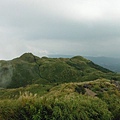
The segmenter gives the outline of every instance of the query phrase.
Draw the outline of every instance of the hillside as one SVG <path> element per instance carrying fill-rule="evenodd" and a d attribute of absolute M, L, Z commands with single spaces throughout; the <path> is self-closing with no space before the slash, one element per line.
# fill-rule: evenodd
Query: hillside
<path fill-rule="evenodd" d="M 85 57 L 87 59 L 88 59 L 94 62 L 94 63 L 99 65 L 110 70 L 115 72 L 120 73 L 120 58 L 110 57 L 99 57 L 95 56 L 97 57 L 89 56 L 82 56 Z M 49 57 L 54 58 L 60 58 L 61 57 L 66 58 L 70 58 L 74 55 L 61 55 L 57 54 L 59 55 L 49 55 Z"/>
<path fill-rule="evenodd" d="M 60 120 L 120 120 L 120 79 L 120 75 L 113 72 L 107 69 L 95 64 L 91 61 L 84 58 L 80 56 L 76 56 L 71 58 L 50 58 L 44 57 L 40 58 L 36 56 L 31 53 L 26 53 L 21 56 L 12 60 L 8 61 L 0 60 L 0 88 L 1 86 L 0 93 L 0 120 Z"/>
<path fill-rule="evenodd" d="M 112 81 L 105 79 L 98 79 L 94 81 L 82 82 L 74 82 L 61 84 L 59 85 L 57 84 L 53 86 L 44 85 L 36 84 L 20 88 L 12 89 L 6 89 L 0 90 L 0 94 L 1 98 L 0 103 L 0 119 L 3 120 L 25 120 L 23 119 L 32 120 L 67 120 L 80 120 L 120 120 L 120 82 Z"/>
<path fill-rule="evenodd" d="M 103 78 L 119 80 L 120 76 L 111 71 L 93 63 L 93 62 L 84 58 L 80 56 L 76 56 L 71 58 L 50 58 L 44 57 L 40 58 L 36 56 L 31 53 L 26 53 L 21 56 L 12 60 L 8 61 L 5 61 L 1 60 L 0 63 L 0 87 L 3 88 L 12 88 L 23 87 L 27 85 L 34 84 L 39 84 L 37 83 L 44 84 L 55 83 L 74 82 L 89 81 L 98 79 L 99 78 Z"/>

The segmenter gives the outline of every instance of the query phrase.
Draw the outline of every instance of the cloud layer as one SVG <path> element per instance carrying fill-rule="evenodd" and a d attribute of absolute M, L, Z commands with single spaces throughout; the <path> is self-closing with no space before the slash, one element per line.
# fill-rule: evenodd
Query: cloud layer
<path fill-rule="evenodd" d="M 1 44 L 0 51 L 0 59 L 10 59 L 14 57 L 18 56 L 25 52 L 32 52 L 35 54 L 40 56 L 52 54 L 66 54 L 78 55 L 110 56 L 119 57 L 120 32 L 120 4 L 119 0 L 114 1 L 112 0 L 100 0 L 102 1 L 96 0 L 66 0 L 29 0 L 0 0 L 0 46 Z"/>

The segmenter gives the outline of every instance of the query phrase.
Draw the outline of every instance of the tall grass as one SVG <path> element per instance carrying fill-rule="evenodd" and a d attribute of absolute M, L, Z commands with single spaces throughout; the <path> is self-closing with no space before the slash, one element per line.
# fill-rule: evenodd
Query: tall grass
<path fill-rule="evenodd" d="M 94 98 L 82 95 L 72 94 L 67 97 L 64 96 L 59 98 L 55 97 L 51 98 L 47 97 L 37 97 L 37 95 L 32 94 L 28 92 L 24 92 L 26 93 L 21 94 L 19 98 L 15 100 L 4 100 L 0 101 L 0 120 L 108 120 L 112 119 L 112 113 L 109 111 L 107 106 L 105 102 L 104 102 L 98 98 Z"/>

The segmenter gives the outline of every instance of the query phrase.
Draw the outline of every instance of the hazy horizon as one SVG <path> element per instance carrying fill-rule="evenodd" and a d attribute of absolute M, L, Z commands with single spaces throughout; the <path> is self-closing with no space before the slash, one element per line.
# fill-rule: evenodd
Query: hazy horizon
<path fill-rule="evenodd" d="M 102 1 L 96 0 L 66 0 L 19 0 L 0 0 L 0 17 L 1 15 L 0 24 L 0 59 L 5 60 L 12 59 L 18 57 L 24 53 L 30 52 L 38 56 L 61 55 L 71 55 L 76 56 L 74 55 L 89 56 L 100 56 L 120 58 L 120 54 L 119 53 L 120 49 L 119 44 L 120 46 L 120 1 L 118 0 L 115 1 L 111 0 L 100 0 Z"/>
<path fill-rule="evenodd" d="M 31 52 L 26 52 L 24 53 L 22 53 L 18 55 L 11 57 L 12 58 L 0 59 L 1 60 L 6 60 L 7 61 L 12 60 L 21 56 L 26 53 L 31 53 L 36 56 L 40 57 L 40 58 L 44 57 L 53 58 L 61 58 L 59 57 L 64 58 L 71 58 L 77 56 L 81 56 L 85 58 L 90 60 L 90 59 L 94 58 L 92 59 L 97 58 L 103 59 L 101 58 L 103 58 L 107 60 L 107 59 L 112 60 L 114 59 L 119 60 L 120 58 L 120 57 L 114 56 L 116 57 L 112 56 L 113 57 L 109 56 L 98 56 L 100 55 L 96 56 L 98 55 L 94 56 L 87 55 L 75 54 L 76 55 L 72 54 L 74 55 L 70 54 L 53 54 L 45 55 L 41 55 L 35 54 Z"/>

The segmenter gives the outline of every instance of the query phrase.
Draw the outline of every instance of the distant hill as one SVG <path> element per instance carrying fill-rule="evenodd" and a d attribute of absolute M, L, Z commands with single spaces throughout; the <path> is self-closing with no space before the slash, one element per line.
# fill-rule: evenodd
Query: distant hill
<path fill-rule="evenodd" d="M 72 55 L 64 55 L 60 54 L 62 55 L 58 54 L 54 55 L 55 54 L 52 54 L 48 56 L 51 58 L 72 58 L 74 56 Z"/>
<path fill-rule="evenodd" d="M 116 72 L 120 73 L 120 58 L 104 57 L 96 57 L 86 56 L 85 58 L 92 60 L 93 62 L 101 66 L 111 70 L 115 72 Z"/>
<path fill-rule="evenodd" d="M 74 82 L 89 81 L 98 79 L 99 78 L 103 78 L 119 80 L 120 76 L 111 71 L 96 64 L 95 64 L 91 61 L 84 58 L 80 56 L 76 56 L 71 58 L 50 58 L 44 57 L 40 58 L 36 56 L 31 53 L 25 53 L 19 57 L 9 61 L 3 61 L 5 60 L 0 61 L 0 87 L 6 88 L 12 88 L 23 87 L 30 84 L 44 84 L 55 83 Z"/>

